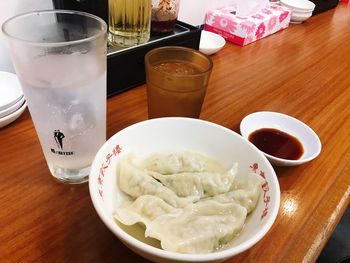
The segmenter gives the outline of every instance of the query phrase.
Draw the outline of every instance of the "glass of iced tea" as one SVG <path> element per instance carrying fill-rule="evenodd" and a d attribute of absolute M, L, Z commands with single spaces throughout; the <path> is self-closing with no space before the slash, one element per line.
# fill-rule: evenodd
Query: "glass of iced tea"
<path fill-rule="evenodd" d="M 148 52 L 145 57 L 146 78 L 148 102 L 148 117 L 153 118 L 171 116 L 176 116 L 198 118 L 200 114 L 213 64 L 210 57 L 194 49 L 184 47 L 170 46 L 153 49 Z"/>

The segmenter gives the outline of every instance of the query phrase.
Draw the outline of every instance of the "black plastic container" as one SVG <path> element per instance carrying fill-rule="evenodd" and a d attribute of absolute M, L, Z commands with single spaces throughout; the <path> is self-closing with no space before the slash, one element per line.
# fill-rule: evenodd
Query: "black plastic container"
<path fill-rule="evenodd" d="M 81 11 L 93 14 L 98 16 L 105 20 L 106 23 L 108 23 L 108 0 L 52 0 L 55 9 L 61 9 L 74 10 Z"/>
<path fill-rule="evenodd" d="M 338 5 L 339 1 L 340 0 L 309 0 L 312 1 L 316 6 L 313 12 L 313 15 L 316 15 L 320 13 L 336 7 Z"/>

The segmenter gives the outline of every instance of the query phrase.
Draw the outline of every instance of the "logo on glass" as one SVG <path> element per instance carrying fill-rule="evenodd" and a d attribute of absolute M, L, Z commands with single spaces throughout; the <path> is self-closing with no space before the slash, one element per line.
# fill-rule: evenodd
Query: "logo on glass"
<path fill-rule="evenodd" d="M 64 134 L 59 130 L 55 130 L 54 133 L 54 138 L 59 149 L 63 150 L 63 138 L 65 138 Z"/>
<path fill-rule="evenodd" d="M 58 151 L 52 148 L 51 147 L 51 152 L 55 154 L 62 155 L 72 155 L 75 153 L 71 151 L 67 152 L 63 151 L 63 140 L 65 137 L 65 135 L 58 129 L 53 131 L 53 136 L 59 150 Z"/>

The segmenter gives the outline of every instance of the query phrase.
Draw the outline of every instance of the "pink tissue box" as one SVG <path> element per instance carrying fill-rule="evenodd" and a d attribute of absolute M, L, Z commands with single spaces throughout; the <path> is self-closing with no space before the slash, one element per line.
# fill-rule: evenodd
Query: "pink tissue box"
<path fill-rule="evenodd" d="M 291 16 L 291 10 L 287 8 L 277 5 L 271 5 L 263 9 L 253 15 L 245 17 L 239 17 L 234 14 L 235 10 L 234 7 L 228 7 L 207 11 L 204 29 L 218 34 L 222 36 L 227 40 L 239 45 L 243 46 L 265 37 L 288 27 Z"/>

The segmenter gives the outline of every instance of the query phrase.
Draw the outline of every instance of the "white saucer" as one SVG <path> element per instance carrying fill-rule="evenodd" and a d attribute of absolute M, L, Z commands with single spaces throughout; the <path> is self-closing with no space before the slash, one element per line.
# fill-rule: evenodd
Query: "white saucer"
<path fill-rule="evenodd" d="M 11 123 L 17 119 L 24 111 L 25 110 L 27 105 L 26 101 L 24 101 L 24 102 L 20 108 L 16 111 L 2 118 L 0 118 L 0 128 L 1 128 Z"/>
<path fill-rule="evenodd" d="M 20 100 L 22 98 L 23 94 L 19 81 L 16 75 L 15 74 L 3 71 L 0 71 L 0 111 L 4 110 L 9 107 L 10 107 Z"/>
<path fill-rule="evenodd" d="M 299 120 L 290 116 L 283 114 L 275 112 L 255 112 L 245 117 L 241 122 L 240 127 L 240 131 L 243 137 L 247 139 L 250 134 L 255 131 L 264 128 L 272 128 L 280 130 L 291 135 L 295 137 L 303 144 L 304 151 L 303 155 L 297 160 L 292 160 L 279 158 L 268 154 L 264 152 L 264 154 L 272 164 L 279 166 L 290 166 L 299 165 L 312 160 L 317 157 L 320 153 L 322 148 L 320 140 L 316 133 L 308 126 Z"/>
<path fill-rule="evenodd" d="M 11 106 L 3 110 L 0 110 L 0 118 L 2 118 L 14 112 L 20 108 L 23 104 L 25 100 L 24 95 L 22 95 L 19 101 L 14 104 Z"/>
<path fill-rule="evenodd" d="M 223 48 L 226 42 L 224 38 L 221 36 L 212 32 L 211 32 L 203 30 L 202 29 L 201 34 L 199 49 L 200 51 L 208 55 L 210 55 L 214 54 Z"/>

